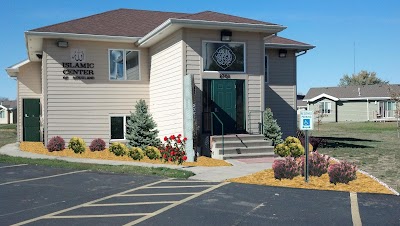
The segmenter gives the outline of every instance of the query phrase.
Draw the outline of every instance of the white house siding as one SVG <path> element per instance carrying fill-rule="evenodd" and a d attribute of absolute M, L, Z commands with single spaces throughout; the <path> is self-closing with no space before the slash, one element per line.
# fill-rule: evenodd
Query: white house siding
<path fill-rule="evenodd" d="M 3 112 L 4 118 L 0 118 L 0 124 L 9 124 L 9 117 L 10 115 L 9 110 L 5 109 L 3 109 L 0 105 L 0 111 Z"/>
<path fill-rule="evenodd" d="M 47 134 L 46 141 L 52 137 L 59 135 L 67 141 L 74 136 L 82 137 L 88 145 L 92 139 L 99 138 L 104 139 L 107 144 L 110 140 L 110 114 L 129 115 L 138 100 L 143 99 L 149 104 L 149 90 L 148 86 L 149 80 L 148 49 L 140 49 L 140 61 L 141 81 L 110 81 L 109 76 L 108 49 L 138 49 L 132 44 L 105 42 L 83 41 L 73 41 L 69 40 L 69 48 L 58 48 L 56 45 L 56 40 L 45 40 L 44 45 L 44 50 L 47 63 L 45 66 L 47 77 L 46 83 L 43 87 L 47 87 Z M 74 80 L 71 75 L 69 80 L 64 80 L 62 62 L 71 62 L 70 57 L 70 48 L 86 49 L 86 63 L 94 63 L 94 80 Z"/>
<path fill-rule="evenodd" d="M 254 111 L 254 117 L 252 117 L 252 130 L 255 131 L 258 127 L 257 123 L 261 121 L 260 114 L 255 112 L 261 112 L 263 98 L 261 94 L 263 88 L 262 84 L 264 80 L 263 76 L 264 72 L 263 63 L 264 52 L 263 35 L 258 33 L 232 31 L 232 42 L 244 42 L 246 47 L 246 73 L 230 73 L 232 79 L 242 79 L 246 81 L 246 96 L 247 100 L 246 107 L 246 115 L 248 115 L 249 111 Z M 186 57 L 185 73 L 194 75 L 195 91 L 196 119 L 201 131 L 202 119 L 202 97 L 203 79 L 220 79 L 220 74 L 217 72 L 203 72 L 202 63 L 202 47 L 203 41 L 220 41 L 220 30 L 184 29 L 184 45 Z M 251 123 L 247 122 L 248 127 Z M 248 132 L 251 128 L 247 127 Z"/>
<path fill-rule="evenodd" d="M 327 114 L 323 114 L 325 115 L 321 118 L 321 122 L 336 122 L 337 113 L 339 117 L 340 113 L 339 115 L 339 110 L 340 109 L 336 109 L 336 102 L 326 98 L 324 98 L 319 100 L 317 101 L 319 102 L 314 102 L 309 104 L 310 108 L 308 109 L 315 112 L 320 110 L 320 106 L 321 102 L 327 102 L 331 103 L 331 113 Z M 317 122 L 317 118 L 315 118 L 316 123 Z M 339 108 L 339 106 L 337 107 Z"/>
<path fill-rule="evenodd" d="M 41 62 L 31 62 L 19 68 L 19 72 L 17 78 L 17 86 L 18 94 L 17 98 L 18 104 L 17 110 L 18 108 L 17 132 L 18 140 L 23 142 L 23 99 L 42 99 L 42 89 L 41 84 L 42 86 L 41 71 Z M 41 122 L 43 122 L 43 113 L 41 116 Z"/>
<path fill-rule="evenodd" d="M 182 30 L 179 30 L 156 44 L 150 48 L 150 60 L 151 64 L 150 69 L 151 78 L 150 83 L 150 109 L 153 117 L 156 122 L 159 129 L 159 137 L 168 136 L 174 134 L 183 134 L 183 57 Z"/>
<path fill-rule="evenodd" d="M 268 56 L 268 81 L 265 85 L 265 106 L 271 109 L 278 123 L 281 127 L 284 137 L 288 136 L 292 136 L 296 134 L 297 121 L 296 110 L 296 94 L 297 90 L 296 85 L 296 59 L 294 51 L 288 51 L 286 58 L 279 58 L 277 49 L 267 49 L 266 53 Z"/>

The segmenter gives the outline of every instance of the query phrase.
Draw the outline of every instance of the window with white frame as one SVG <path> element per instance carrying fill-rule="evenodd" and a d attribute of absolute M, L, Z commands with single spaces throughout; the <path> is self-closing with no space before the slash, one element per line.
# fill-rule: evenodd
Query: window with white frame
<path fill-rule="evenodd" d="M 5 118 L 5 111 L 4 110 L 0 110 L 0 118 Z"/>
<path fill-rule="evenodd" d="M 127 122 L 130 118 L 130 116 L 124 116 L 120 115 L 122 116 L 110 116 L 110 128 L 111 140 L 124 140 L 126 139 L 127 123 Z"/>
<path fill-rule="evenodd" d="M 324 114 L 330 114 L 331 112 L 332 103 L 330 102 L 321 102 L 320 105 L 320 112 Z"/>
<path fill-rule="evenodd" d="M 139 51 L 134 50 L 114 49 L 109 49 L 109 80 L 140 80 L 140 70 Z"/>
<path fill-rule="evenodd" d="M 203 44 L 203 71 L 217 71 L 235 73 L 245 73 L 246 63 L 245 44 L 238 42 L 224 42 L 208 41 L 204 41 Z"/>

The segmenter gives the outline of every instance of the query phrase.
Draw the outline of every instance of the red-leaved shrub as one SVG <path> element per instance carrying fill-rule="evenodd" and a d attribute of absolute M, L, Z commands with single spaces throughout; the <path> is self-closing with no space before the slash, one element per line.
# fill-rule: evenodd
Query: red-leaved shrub
<path fill-rule="evenodd" d="M 309 175 L 312 176 L 316 176 L 320 177 L 323 174 L 327 173 L 327 169 L 328 171 L 330 157 L 327 157 L 324 155 L 319 154 L 317 151 L 310 154 L 308 161 L 309 171 Z M 301 173 L 303 177 L 305 175 L 304 171 L 305 165 L 305 158 L 306 157 L 302 156 L 300 166 L 301 164 Z"/>
<path fill-rule="evenodd" d="M 357 169 L 356 165 L 345 161 L 340 163 L 331 165 L 328 169 L 328 173 L 330 180 L 330 182 L 335 184 L 336 186 L 336 183 L 343 183 L 347 184 L 351 181 L 357 179 L 356 175 Z"/>
<path fill-rule="evenodd" d="M 101 151 L 105 150 L 106 145 L 105 141 L 99 138 L 95 139 L 91 142 L 91 143 L 89 147 L 91 151 Z"/>
<path fill-rule="evenodd" d="M 47 148 L 49 152 L 57 151 L 61 151 L 65 149 L 65 142 L 63 138 L 59 136 L 56 136 L 51 138 L 47 145 Z"/>
<path fill-rule="evenodd" d="M 300 174 L 300 167 L 299 165 L 294 158 L 290 157 L 286 157 L 286 158 L 282 160 L 275 160 L 272 166 L 274 173 L 274 175 L 275 179 L 279 179 L 280 180 L 283 178 L 292 179 Z"/>

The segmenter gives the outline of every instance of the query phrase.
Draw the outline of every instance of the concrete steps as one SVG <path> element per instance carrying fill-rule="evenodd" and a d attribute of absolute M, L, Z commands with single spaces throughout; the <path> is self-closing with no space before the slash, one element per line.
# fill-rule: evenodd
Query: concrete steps
<path fill-rule="evenodd" d="M 262 135 L 236 134 L 232 135 L 224 135 L 224 142 L 222 142 L 222 136 L 211 136 L 210 140 L 210 144 L 212 153 L 211 154 L 212 158 L 221 159 L 249 158 L 266 157 L 274 157 L 274 148 L 271 141 L 264 140 L 264 136 Z"/>

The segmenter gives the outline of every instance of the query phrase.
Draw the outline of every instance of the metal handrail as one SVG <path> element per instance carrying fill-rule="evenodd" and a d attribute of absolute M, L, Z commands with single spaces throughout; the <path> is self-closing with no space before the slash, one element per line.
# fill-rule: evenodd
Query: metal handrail
<path fill-rule="evenodd" d="M 213 126 L 213 116 L 217 117 L 216 118 L 220 123 L 222 127 L 222 135 L 221 133 L 222 137 L 222 155 L 224 155 L 224 125 L 223 123 L 215 113 L 216 112 L 211 112 L 211 133 L 212 137 L 214 135 Z"/>

